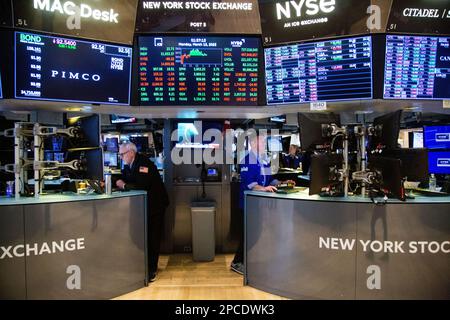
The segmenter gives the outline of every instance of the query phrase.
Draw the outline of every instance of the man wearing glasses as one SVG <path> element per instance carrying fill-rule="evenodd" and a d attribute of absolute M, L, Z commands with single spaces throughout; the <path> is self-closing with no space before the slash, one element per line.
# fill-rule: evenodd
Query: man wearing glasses
<path fill-rule="evenodd" d="M 120 179 L 116 181 L 116 185 L 119 189 L 126 190 L 147 190 L 148 226 L 148 241 L 149 282 L 155 281 L 159 256 L 160 245 L 164 219 L 164 214 L 169 202 L 169 198 L 166 190 L 159 173 L 154 163 L 147 158 L 137 153 L 136 145 L 130 142 L 127 142 L 120 145 L 119 151 L 119 155 L 123 161 L 124 165 Z"/>

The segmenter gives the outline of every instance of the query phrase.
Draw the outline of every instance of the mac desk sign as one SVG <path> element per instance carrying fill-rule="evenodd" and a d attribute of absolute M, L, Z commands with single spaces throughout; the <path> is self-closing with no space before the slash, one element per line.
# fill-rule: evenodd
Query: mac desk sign
<path fill-rule="evenodd" d="M 72 16 L 79 14 L 81 18 L 92 19 L 112 23 L 119 24 L 119 14 L 114 9 L 104 10 L 93 9 L 92 7 L 86 4 L 82 3 L 78 6 L 73 2 L 69 1 L 62 2 L 58 0 L 53 1 L 47 0 L 34 0 L 33 6 L 35 10 L 45 11 L 54 13 L 57 12 L 63 15 Z"/>

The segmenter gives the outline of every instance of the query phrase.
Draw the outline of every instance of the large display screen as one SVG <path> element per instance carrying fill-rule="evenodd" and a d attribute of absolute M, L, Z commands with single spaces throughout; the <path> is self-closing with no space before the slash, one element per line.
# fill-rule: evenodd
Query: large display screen
<path fill-rule="evenodd" d="M 371 0 L 298 0 L 294 1 L 278 0 L 258 0 L 261 19 L 262 33 L 264 45 L 271 45 L 315 39 L 366 34 L 370 32 L 367 26 L 367 21 L 369 17 L 368 8 L 371 4 Z"/>
<path fill-rule="evenodd" d="M 319 101 L 331 101 L 361 99 L 372 99 L 372 42 L 370 36 L 349 38 L 269 48 L 265 49 L 265 57 L 267 104 L 300 103 Z"/>
<path fill-rule="evenodd" d="M 424 126 L 424 139 L 425 147 L 429 149 L 450 149 L 450 125 L 444 126 Z"/>
<path fill-rule="evenodd" d="M 386 42 L 385 72 L 384 79 L 384 99 L 434 99 L 438 100 L 450 98 L 450 37 L 416 36 L 386 35 Z"/>
<path fill-rule="evenodd" d="M 182 0 L 177 1 L 169 0 L 154 1 L 140 0 L 137 13 L 136 27 L 136 31 L 141 33 L 146 32 L 152 33 L 185 32 L 229 33 L 248 34 L 261 34 L 261 26 L 257 0 L 204 0 L 200 1 Z"/>
<path fill-rule="evenodd" d="M 440 174 L 450 174 L 450 151 L 431 151 L 428 153 L 429 165 L 429 173 Z"/>
<path fill-rule="evenodd" d="M 136 18 L 137 0 L 28 0 L 13 0 L 14 26 L 17 28 L 46 32 L 73 37 L 102 41 L 132 45 Z"/>
<path fill-rule="evenodd" d="M 140 105 L 258 105 L 258 89 L 260 42 L 259 38 L 225 37 L 203 37 L 199 36 L 185 37 L 165 37 L 143 36 L 139 38 L 140 59 L 139 64 L 140 85 L 139 92 Z"/>
<path fill-rule="evenodd" d="M 438 34 L 442 35 L 446 34 L 450 34 L 450 30 L 449 26 L 450 22 L 450 2 L 445 0 L 394 0 L 392 3 L 387 24 L 387 32 L 404 33 Z"/>
<path fill-rule="evenodd" d="M 15 37 L 15 97 L 21 99 L 46 100 L 114 104 L 129 104 L 130 100 L 131 70 L 132 50 L 130 47 L 117 46 L 58 37 L 16 32 Z"/>

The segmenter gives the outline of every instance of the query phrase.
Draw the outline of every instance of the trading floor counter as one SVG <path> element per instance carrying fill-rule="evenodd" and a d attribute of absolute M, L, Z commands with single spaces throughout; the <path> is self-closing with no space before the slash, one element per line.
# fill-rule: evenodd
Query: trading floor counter
<path fill-rule="evenodd" d="M 245 226 L 245 280 L 246 284 L 264 291 L 295 299 L 450 299 L 450 197 L 430 197 L 418 196 L 405 202 L 389 199 L 386 204 L 374 204 L 369 198 L 357 197 L 340 198 L 312 196 L 306 190 L 298 193 L 282 194 L 250 191 L 246 193 Z"/>
<path fill-rule="evenodd" d="M 146 192 L 142 191 L 115 192 L 111 195 L 44 195 L 37 199 L 33 198 L 0 198 L 0 299 L 105 299 L 115 297 L 142 287 L 146 284 L 146 221 L 147 217 Z"/>

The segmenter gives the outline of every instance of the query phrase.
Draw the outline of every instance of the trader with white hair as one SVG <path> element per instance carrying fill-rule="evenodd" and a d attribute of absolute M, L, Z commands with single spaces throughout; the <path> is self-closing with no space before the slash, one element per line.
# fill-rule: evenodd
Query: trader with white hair
<path fill-rule="evenodd" d="M 124 163 L 124 167 L 121 176 L 116 182 L 117 187 L 124 190 L 147 190 L 148 226 L 148 259 L 149 281 L 154 281 L 156 277 L 159 255 L 161 238 L 163 229 L 164 215 L 166 209 L 169 204 L 169 198 L 166 190 L 159 173 L 155 164 L 146 157 L 137 153 L 136 145 L 130 142 L 126 142 L 120 145 L 119 151 L 119 155 Z"/>

